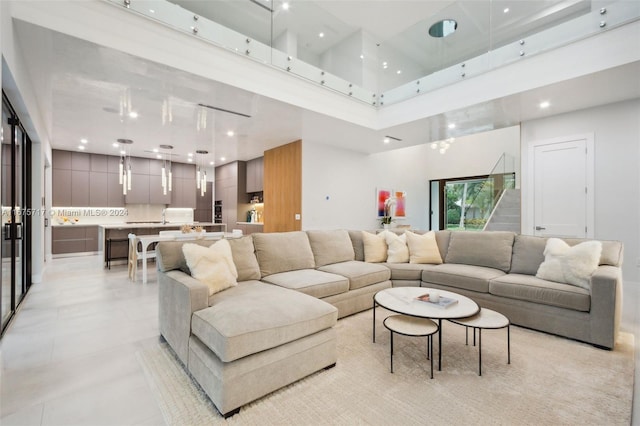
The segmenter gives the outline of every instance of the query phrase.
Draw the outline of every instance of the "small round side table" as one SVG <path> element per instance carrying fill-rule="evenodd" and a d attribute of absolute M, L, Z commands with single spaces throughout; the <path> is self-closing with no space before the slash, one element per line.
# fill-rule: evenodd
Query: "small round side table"
<path fill-rule="evenodd" d="M 465 326 L 466 340 L 466 344 L 468 344 L 468 329 L 470 326 L 473 330 L 474 341 L 473 343 L 475 347 L 476 330 L 478 330 L 479 376 L 482 376 L 482 329 L 494 329 L 507 328 L 507 344 L 508 364 L 510 364 L 510 322 L 508 318 L 501 313 L 485 308 L 481 308 L 481 310 L 475 315 L 471 317 L 458 319 L 450 319 L 449 321 L 460 325 Z"/>
<path fill-rule="evenodd" d="M 430 319 L 426 318 L 413 317 L 405 315 L 398 314 L 389 316 L 383 321 L 383 325 L 390 331 L 390 369 L 393 374 L 393 337 L 394 333 L 409 336 L 427 336 L 427 356 L 430 361 L 431 375 L 431 379 L 433 379 L 433 342 L 432 340 L 433 334 L 437 333 L 439 329 L 438 325 Z"/>

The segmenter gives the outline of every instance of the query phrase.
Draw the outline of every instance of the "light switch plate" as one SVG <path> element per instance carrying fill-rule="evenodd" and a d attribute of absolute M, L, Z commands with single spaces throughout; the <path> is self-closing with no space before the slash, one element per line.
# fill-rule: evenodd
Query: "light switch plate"
<path fill-rule="evenodd" d="M 295 214 L 295 220 L 301 220 L 301 215 L 299 214 Z"/>

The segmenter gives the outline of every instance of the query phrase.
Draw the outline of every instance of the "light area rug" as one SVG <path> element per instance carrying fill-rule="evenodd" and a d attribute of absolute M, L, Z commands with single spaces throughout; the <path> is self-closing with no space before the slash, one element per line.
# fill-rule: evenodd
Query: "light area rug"
<path fill-rule="evenodd" d="M 168 425 L 246 424 L 251 425 L 311 425 L 330 424 L 413 425 L 501 424 L 630 425 L 633 392 L 634 362 L 634 335 L 622 332 L 613 351 L 598 349 L 590 345 L 518 327 L 511 326 L 511 365 L 507 364 L 506 329 L 483 331 L 482 376 L 478 376 L 477 346 L 466 345 L 464 327 L 443 321 L 443 371 L 437 371 L 437 342 L 434 351 L 434 379 L 429 379 L 429 362 L 426 358 L 426 338 L 394 336 L 394 374 L 389 372 L 389 332 L 381 324 L 388 312 L 378 308 L 376 334 L 376 343 L 372 343 L 372 310 L 340 320 L 336 327 L 338 338 L 338 361 L 335 368 L 319 372 L 243 407 L 240 413 L 226 420 L 221 417 L 200 387 L 191 379 L 166 343 L 159 343 L 141 349 L 138 357 Z"/>

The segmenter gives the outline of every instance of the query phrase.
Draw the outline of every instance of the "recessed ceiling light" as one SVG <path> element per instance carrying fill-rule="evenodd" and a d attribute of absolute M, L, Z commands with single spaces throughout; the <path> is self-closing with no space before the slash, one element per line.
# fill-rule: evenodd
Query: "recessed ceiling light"
<path fill-rule="evenodd" d="M 290 5 L 289 4 L 288 2 L 283 2 L 282 5 L 282 9 L 285 10 L 289 10 Z"/>
<path fill-rule="evenodd" d="M 193 158 L 188 158 L 188 162 L 193 162 Z"/>
<path fill-rule="evenodd" d="M 399 75 L 402 74 L 402 70 L 398 70 L 395 72 Z"/>
<path fill-rule="evenodd" d="M 79 141 L 83 144 L 87 144 L 88 142 L 89 141 L 85 138 L 83 138 Z"/>
<path fill-rule="evenodd" d="M 456 127 L 455 123 L 450 123 L 448 126 L 449 129 L 454 129 Z"/>
<path fill-rule="evenodd" d="M 189 153 L 187 154 L 189 157 L 193 157 L 193 153 Z"/>
<path fill-rule="evenodd" d="M 163 158 L 161 154 L 157 154 L 156 158 L 157 156 L 157 159 L 162 159 Z"/>
<path fill-rule="evenodd" d="M 437 38 L 441 38 L 446 37 L 452 34 L 456 31 L 457 27 L 457 21 L 450 19 L 445 19 L 435 23 L 429 28 L 428 32 L 430 36 Z"/>
<path fill-rule="evenodd" d="M 321 31 L 318 35 L 319 38 L 324 38 L 325 34 L 322 32 Z"/>
<path fill-rule="evenodd" d="M 138 113 L 134 111 L 130 111 L 132 112 L 129 112 L 129 116 L 130 118 L 134 118 L 134 119 L 138 117 Z"/>
<path fill-rule="evenodd" d="M 383 140 L 383 143 L 388 144 L 390 141 L 391 140 L 387 137 L 386 136 Z"/>
<path fill-rule="evenodd" d="M 360 59 L 364 59 L 364 55 L 362 53 L 360 56 Z"/>
<path fill-rule="evenodd" d="M 212 161 L 208 164 L 213 165 L 216 163 L 213 161 Z"/>
<path fill-rule="evenodd" d="M 80 146 L 79 144 L 78 149 L 83 150 L 85 149 L 85 146 L 81 145 Z"/>
<path fill-rule="evenodd" d="M 112 145 L 113 147 L 118 148 L 119 146 L 120 145 L 116 142 L 115 141 Z"/>
<path fill-rule="evenodd" d="M 153 151 L 154 153 L 158 153 L 159 151 L 159 149 L 158 148 L 154 148 Z"/>
<path fill-rule="evenodd" d="M 509 12 L 510 9 L 508 7 L 504 9 L 503 12 L 504 14 L 505 12 L 505 14 Z"/>
<path fill-rule="evenodd" d="M 227 133 L 227 136 L 231 137 L 235 135 L 233 134 L 235 134 L 233 130 L 229 130 Z"/>
<path fill-rule="evenodd" d="M 126 153 L 126 151 L 122 150 L 120 152 L 121 155 L 125 155 Z"/>
<path fill-rule="evenodd" d="M 153 9 L 149 9 L 149 12 L 153 14 L 154 12 L 155 14 L 155 10 Z"/>
<path fill-rule="evenodd" d="M 544 101 L 540 103 L 539 106 L 541 109 L 545 109 L 549 107 L 550 106 L 550 102 L 548 101 Z"/>
<path fill-rule="evenodd" d="M 225 161 L 226 160 L 225 157 L 220 157 L 221 162 L 222 161 Z"/>

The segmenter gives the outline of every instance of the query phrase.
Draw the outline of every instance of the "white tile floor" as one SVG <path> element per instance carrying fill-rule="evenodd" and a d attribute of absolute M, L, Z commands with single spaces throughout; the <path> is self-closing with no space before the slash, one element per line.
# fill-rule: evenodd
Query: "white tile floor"
<path fill-rule="evenodd" d="M 136 351 L 159 338 L 157 311 L 157 286 L 152 265 L 149 284 L 131 283 L 127 278 L 126 265 L 113 266 L 110 271 L 103 269 L 101 259 L 97 256 L 57 259 L 47 265 L 43 283 L 34 285 L 13 322 L 0 343 L 0 422 L 2 426 L 27 425 L 165 425 L 164 421 L 135 355 Z M 640 283 L 625 283 L 624 311 L 622 329 L 636 333 L 636 375 L 633 425 L 640 425 L 640 314 Z"/>

